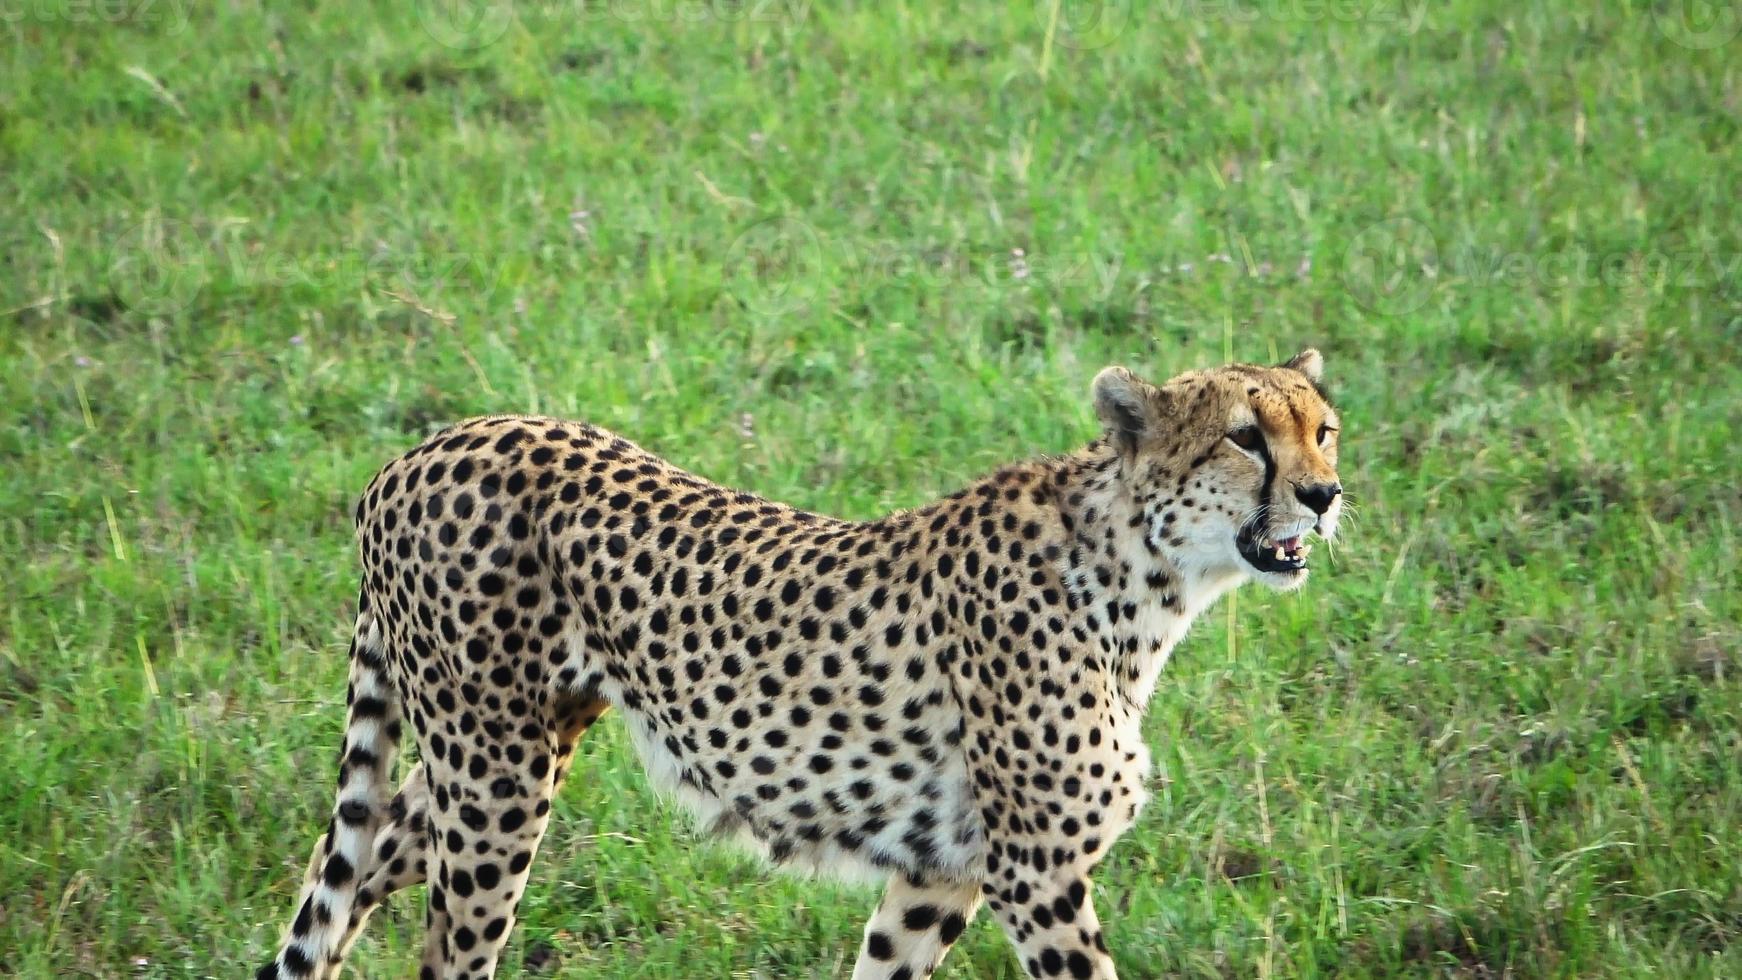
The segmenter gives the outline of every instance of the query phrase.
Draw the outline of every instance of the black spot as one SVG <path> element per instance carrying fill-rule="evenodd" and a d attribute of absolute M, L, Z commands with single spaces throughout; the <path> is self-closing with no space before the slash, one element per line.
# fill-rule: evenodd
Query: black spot
<path fill-rule="evenodd" d="M 938 912 L 937 907 L 927 904 L 913 906 L 905 911 L 903 918 L 903 927 L 910 931 L 921 931 L 931 928 L 938 920 Z"/>
<path fill-rule="evenodd" d="M 353 877 L 354 869 L 350 862 L 340 854 L 333 854 L 329 858 L 324 868 L 322 877 L 326 884 L 331 887 L 337 888 L 343 885 Z"/>
<path fill-rule="evenodd" d="M 298 977 L 310 975 L 313 969 L 313 963 L 300 947 L 291 944 L 284 951 L 283 958 L 285 971 L 294 977 Z"/>

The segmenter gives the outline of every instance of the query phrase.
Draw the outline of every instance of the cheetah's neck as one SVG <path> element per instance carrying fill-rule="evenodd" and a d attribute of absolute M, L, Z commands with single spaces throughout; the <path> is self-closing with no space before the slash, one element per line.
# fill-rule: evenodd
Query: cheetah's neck
<path fill-rule="evenodd" d="M 1121 694 L 1139 713 L 1146 708 L 1172 650 L 1197 616 L 1244 579 L 1236 574 L 1214 573 L 1182 561 L 1148 541 L 1149 530 L 1138 505 L 1116 478 L 1119 462 L 1113 450 L 1098 441 L 1079 452 L 1058 461 L 1059 507 L 1073 544 L 1062 558 L 1064 582 L 1077 602 L 1086 645 L 1108 659 Z"/>

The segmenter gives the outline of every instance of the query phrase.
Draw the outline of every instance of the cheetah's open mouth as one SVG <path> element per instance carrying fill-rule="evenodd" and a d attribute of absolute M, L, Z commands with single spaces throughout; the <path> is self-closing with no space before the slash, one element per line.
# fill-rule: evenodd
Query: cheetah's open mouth
<path fill-rule="evenodd" d="M 1241 556 L 1259 572 L 1282 574 L 1303 571 L 1307 565 L 1307 557 L 1311 550 L 1311 545 L 1304 542 L 1302 533 L 1280 539 L 1273 539 L 1267 535 L 1251 529 L 1246 529 L 1236 538 L 1236 546 Z"/>

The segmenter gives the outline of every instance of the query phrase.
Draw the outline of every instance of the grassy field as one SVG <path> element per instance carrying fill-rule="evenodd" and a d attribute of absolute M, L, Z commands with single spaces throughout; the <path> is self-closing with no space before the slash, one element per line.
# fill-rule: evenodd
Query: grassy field
<path fill-rule="evenodd" d="M 1345 422 L 1344 472 L 1359 518 L 1301 595 L 1243 593 L 1212 612 L 1180 649 L 1154 703 L 1155 801 L 1102 868 L 1103 918 L 1126 976 L 1742 976 L 1742 546 L 1742 144 L 1742 17 L 1726 4 L 1331 0 L 824 4 L 807 0 L 549 0 L 513 11 L 452 0 L 397 4 L 35 0 L 0 7 L 0 930 L 0 975 L 233 978 L 274 943 L 330 796 L 356 579 L 350 508 L 375 467 L 445 422 L 475 413 L 528 410 L 596 420 L 714 479 L 848 517 L 919 504 L 1012 457 L 1071 449 L 1093 435 L 1087 380 L 1108 362 L 1160 377 L 1197 366 L 1323 347 Z M 615 717 L 590 736 L 537 866 L 506 975 L 825 978 L 847 972 L 873 893 L 784 877 L 704 842 L 650 794 Z M 421 891 L 379 917 L 355 960 L 361 977 L 406 976 L 421 941 Z M 984 916 L 946 963 L 945 978 L 1015 978 L 1017 962 Z"/>

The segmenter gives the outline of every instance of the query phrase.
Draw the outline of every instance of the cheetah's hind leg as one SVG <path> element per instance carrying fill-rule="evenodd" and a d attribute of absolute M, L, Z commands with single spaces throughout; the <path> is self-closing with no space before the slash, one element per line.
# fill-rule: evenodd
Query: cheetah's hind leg
<path fill-rule="evenodd" d="M 389 807 L 389 819 L 376 836 L 369 853 L 369 861 L 357 892 L 349 923 L 334 955 L 318 975 L 318 980 L 337 980 L 343 961 L 362 932 L 371 913 L 393 893 L 427 880 L 429 786 L 424 766 L 420 763 L 408 773 Z"/>
<path fill-rule="evenodd" d="M 339 766 L 338 793 L 327 829 L 315 846 L 298 900 L 298 910 L 274 958 L 255 974 L 261 980 L 310 977 L 339 956 L 343 937 L 351 919 L 360 870 L 369 864 L 371 847 L 387 813 L 386 791 L 401 734 L 401 708 L 390 680 L 382 624 L 369 608 L 367 594 L 362 598 L 350 652 L 347 719 Z"/>
<path fill-rule="evenodd" d="M 407 774 L 389 808 L 389 820 L 378 833 L 369 854 L 369 864 L 362 875 L 350 923 L 335 955 L 317 980 L 337 980 L 342 962 L 361 934 L 371 913 L 395 892 L 426 882 L 429 847 L 431 791 L 425 766 L 421 762 Z M 572 763 L 574 749 L 582 735 L 608 708 L 609 702 L 593 696 L 576 696 L 558 712 L 554 785 L 560 787 Z"/>

